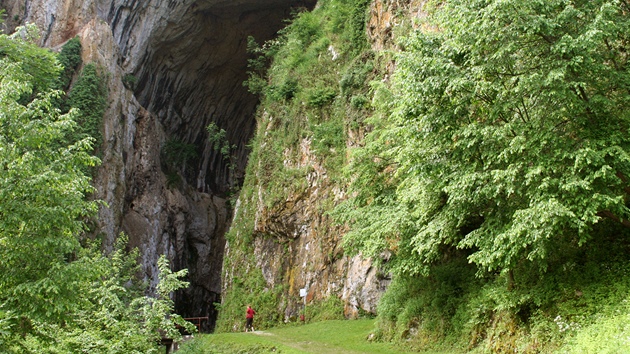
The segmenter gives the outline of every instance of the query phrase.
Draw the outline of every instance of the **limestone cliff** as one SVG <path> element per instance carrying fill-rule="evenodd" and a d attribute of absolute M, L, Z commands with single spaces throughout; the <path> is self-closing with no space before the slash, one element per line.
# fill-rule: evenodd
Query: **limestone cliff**
<path fill-rule="evenodd" d="M 253 132 L 255 122 L 252 115 L 258 100 L 241 85 L 246 76 L 247 35 L 262 41 L 272 38 L 294 6 L 310 6 L 309 0 L 235 0 L 170 1 L 102 0 L 85 1 L 67 0 L 2 0 L 0 6 L 7 14 L 4 30 L 9 32 L 19 24 L 34 23 L 41 29 L 41 45 L 56 49 L 73 36 L 81 37 L 84 62 L 95 62 L 106 74 L 109 97 L 103 127 L 103 144 L 99 149 L 103 163 L 94 180 L 97 190 L 95 197 L 108 203 L 99 211 L 98 228 L 109 246 L 121 231 L 129 233 L 131 246 L 140 247 L 145 275 L 154 286 L 156 279 L 156 261 L 160 254 L 167 254 L 176 268 L 189 268 L 192 286 L 176 298 L 178 312 L 185 316 L 216 316 L 213 303 L 219 300 L 221 267 L 225 232 L 230 222 L 230 209 L 226 201 L 228 191 L 241 180 L 248 153 L 246 145 Z M 177 176 L 167 176 L 161 151 L 170 140 L 195 147 L 195 158 L 168 172 Z M 226 131 L 226 139 L 233 148 L 229 158 L 214 150 L 205 127 L 212 123 Z"/>
<path fill-rule="evenodd" d="M 266 312 L 282 312 L 282 318 L 262 317 L 260 322 L 293 321 L 304 311 L 299 289 L 307 289 L 306 304 L 315 306 L 337 298 L 343 306 L 343 316 L 351 318 L 367 312 L 375 314 L 377 302 L 391 280 L 373 262 L 343 250 L 342 239 L 347 230 L 333 221 L 329 214 L 345 198 L 346 180 L 338 167 L 331 166 L 330 159 L 347 160 L 344 156 L 350 147 L 360 145 L 368 126 L 363 122 L 372 112 L 364 102 L 371 93 L 367 88 L 371 80 L 386 83 L 395 65 L 388 55 L 380 56 L 374 53 L 396 50 L 395 37 L 416 25 L 414 20 L 423 17 L 424 1 L 382 1 L 364 2 L 356 1 L 353 8 L 338 10 L 367 16 L 361 27 L 369 43 L 366 48 L 358 52 L 351 48 L 340 49 L 345 43 L 336 42 L 335 36 L 346 38 L 342 34 L 318 33 L 310 24 L 314 22 L 325 28 L 327 21 L 342 22 L 344 18 L 329 19 L 331 13 L 316 6 L 313 14 L 295 29 L 296 36 L 280 39 L 288 47 L 298 40 L 303 40 L 303 33 L 312 33 L 311 43 L 300 47 L 305 52 L 316 52 L 309 57 L 295 58 L 294 62 L 308 61 L 309 73 L 288 78 L 273 78 L 283 71 L 300 71 L 291 66 L 280 68 L 282 59 L 277 57 L 269 79 L 270 90 L 259 109 L 255 153 L 252 157 L 226 249 L 223 284 L 224 302 L 220 321 L 221 329 L 232 330 L 241 327 L 238 307 L 249 301 L 259 306 Z M 333 135 L 339 128 L 346 142 L 340 146 L 322 146 L 321 140 L 328 140 L 330 136 L 317 136 L 321 130 Z M 278 98 L 276 92 L 294 77 L 295 92 Z M 283 139 L 283 129 L 289 136 L 295 130 L 300 130 L 293 138 Z M 243 274 L 260 271 L 262 279 Z M 275 303 L 269 300 L 270 293 L 282 299 Z M 322 92 L 329 93 L 328 101 L 321 101 Z M 345 18 L 347 26 L 352 26 L 352 18 Z M 284 146 L 278 140 L 287 141 Z"/>
<path fill-rule="evenodd" d="M 96 63 L 106 75 L 109 97 L 102 128 L 103 144 L 98 149 L 103 162 L 95 177 L 96 197 L 107 202 L 98 213 L 98 229 L 109 247 L 121 231 L 130 235 L 130 246 L 139 247 L 146 277 L 154 287 L 156 279 L 156 261 L 160 254 L 167 254 L 175 268 L 189 268 L 191 287 L 176 296 L 177 311 L 184 316 L 211 316 L 206 330 L 213 328 L 216 311 L 213 303 L 220 301 L 221 292 L 229 289 L 235 277 L 234 269 L 225 269 L 222 288 L 221 269 L 225 252 L 229 257 L 238 256 L 225 242 L 224 235 L 230 226 L 233 211 L 228 200 L 229 194 L 243 183 L 249 150 L 248 143 L 256 128 L 255 112 L 258 99 L 241 84 L 247 77 L 247 36 L 253 36 L 260 43 L 272 38 L 296 7 L 313 8 L 313 0 L 146 0 L 0 0 L 0 8 L 6 10 L 5 32 L 25 23 L 34 23 L 42 30 L 41 44 L 56 50 L 71 37 L 80 36 L 83 47 L 83 61 Z M 261 270 L 268 287 L 285 284 L 279 296 L 283 298 L 285 317 L 295 316 L 299 308 L 298 289 L 308 287 L 308 301 L 334 296 L 344 300 L 346 315 L 353 316 L 362 310 L 373 312 L 377 301 L 387 283 L 370 261 L 345 255 L 339 245 L 344 229 L 332 223 L 317 201 L 326 199 L 336 203 L 344 198 L 342 186 L 332 182 L 324 165 L 311 152 L 310 139 L 303 139 L 296 158 L 286 163 L 309 167 L 301 191 L 288 191 L 283 203 L 270 207 L 262 199 L 240 200 L 256 210 L 253 228 L 253 258 L 239 260 Z M 391 31 L 398 23 L 393 13 L 404 9 L 412 18 L 421 4 L 376 1 L 371 5 L 367 30 L 376 51 L 391 45 Z M 195 157 L 176 166 L 166 166 L 163 150 L 170 141 L 194 147 Z M 226 131 L 227 144 L 234 146 L 229 157 L 215 150 L 205 129 L 211 122 Z"/>

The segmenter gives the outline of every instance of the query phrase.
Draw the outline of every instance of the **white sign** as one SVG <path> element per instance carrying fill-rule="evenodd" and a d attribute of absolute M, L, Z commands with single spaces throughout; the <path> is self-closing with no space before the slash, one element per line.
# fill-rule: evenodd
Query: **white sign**
<path fill-rule="evenodd" d="M 307 290 L 306 288 L 302 288 L 301 290 L 300 288 L 300 297 L 306 297 L 307 295 Z"/>

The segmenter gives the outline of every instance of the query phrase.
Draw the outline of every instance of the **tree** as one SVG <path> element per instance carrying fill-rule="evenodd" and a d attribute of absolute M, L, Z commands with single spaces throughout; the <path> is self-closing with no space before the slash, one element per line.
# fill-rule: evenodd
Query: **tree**
<path fill-rule="evenodd" d="M 121 234 L 117 241 L 116 250 L 104 258 L 96 247 L 84 248 L 79 261 L 90 265 L 97 277 L 87 277 L 74 288 L 81 294 L 82 306 L 72 313 L 71 319 L 65 323 L 41 322 L 20 343 L 19 352 L 40 353 L 44 352 L 77 353 L 132 353 L 143 354 L 160 352 L 157 344 L 164 336 L 176 340 L 182 339 L 178 328 L 185 328 L 190 334 L 196 330 L 193 324 L 185 321 L 180 315 L 172 314 L 173 302 L 170 298 L 170 293 L 189 284 L 180 279 L 186 275 L 187 271 L 172 272 L 165 257 L 161 256 L 158 262 L 159 280 L 156 298 L 143 295 L 146 287 L 136 276 L 140 269 L 137 260 L 139 254 L 136 248 L 127 253 L 127 235 Z"/>
<path fill-rule="evenodd" d="M 567 0 L 533 1 L 454 0 L 442 2 L 432 9 L 430 29 L 416 33 L 403 42 L 393 86 L 394 99 L 386 106 L 392 113 L 368 138 L 366 145 L 354 155 L 368 164 L 353 164 L 355 197 L 342 208 L 352 211 L 342 220 L 354 223 L 353 229 L 346 239 L 347 245 L 375 257 L 388 248 L 397 254 L 393 262 L 397 271 L 411 274 L 426 271 L 428 264 L 444 258 L 453 248 L 468 252 L 470 261 L 487 271 L 507 271 L 527 261 L 545 270 L 553 250 L 569 245 L 583 245 L 590 240 L 593 227 L 607 219 L 629 226 L 630 212 L 627 205 L 630 170 L 628 127 L 630 120 L 630 75 L 627 64 L 630 39 L 629 5 L 627 1 L 593 1 Z M 381 192 L 369 191 L 370 181 L 376 182 Z M 374 220 L 383 226 L 374 233 Z"/>
<path fill-rule="evenodd" d="M 91 147 L 91 140 L 87 138 L 70 145 L 60 144 L 64 136 L 74 128 L 75 110 L 63 115 L 53 104 L 53 99 L 60 96 L 60 92 L 50 90 L 60 70 L 53 53 L 35 46 L 28 27 L 11 36 L 0 35 L 0 47 L 5 51 L 0 61 L 0 305 L 14 321 L 13 326 L 27 332 L 33 320 L 63 320 L 68 310 L 78 305 L 72 286 L 85 270 L 71 261 L 80 245 L 77 236 L 86 228 L 82 220 L 96 211 L 96 202 L 86 200 L 85 195 L 92 191 L 89 177 L 80 172 L 80 167 L 94 165 L 99 161 L 87 152 Z"/>
<path fill-rule="evenodd" d="M 186 270 L 172 273 L 165 258 L 159 261 L 160 277 L 157 297 L 146 297 L 137 277 L 137 250 L 127 255 L 125 238 L 121 237 L 117 251 L 108 256 L 101 255 L 98 242 L 93 244 L 85 237 L 86 219 L 96 214 L 98 202 L 87 198 L 93 189 L 85 169 L 100 162 L 90 154 L 94 138 L 88 134 L 70 138 L 77 126 L 76 120 L 80 113 L 75 107 L 63 115 L 57 106 L 63 93 L 52 89 L 58 85 L 61 68 L 54 53 L 36 46 L 36 28 L 26 27 L 9 36 L 0 34 L 0 345 L 6 353 L 56 353 L 79 352 L 102 353 L 157 353 L 157 342 L 162 332 L 177 338 L 176 325 L 190 328 L 181 317 L 172 314 L 173 305 L 168 294 L 188 284 L 180 280 Z M 87 100 L 89 95 L 83 92 L 80 100 Z"/>

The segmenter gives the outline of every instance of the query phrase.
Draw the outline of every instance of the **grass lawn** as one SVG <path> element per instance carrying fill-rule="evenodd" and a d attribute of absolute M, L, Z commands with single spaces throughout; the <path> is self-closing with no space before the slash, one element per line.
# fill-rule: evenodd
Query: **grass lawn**
<path fill-rule="evenodd" d="M 360 320 L 346 320 L 317 322 L 311 324 L 277 328 L 251 333 L 228 333 L 199 335 L 193 340 L 184 344 L 178 353 L 183 354 L 198 353 L 202 354 L 215 353 L 245 353 L 249 354 L 266 353 L 283 353 L 287 354 L 308 353 L 352 354 L 365 353 L 381 354 L 394 353 L 411 353 L 388 343 L 376 343 L 367 341 L 368 334 L 374 329 L 374 319 L 362 319 Z"/>

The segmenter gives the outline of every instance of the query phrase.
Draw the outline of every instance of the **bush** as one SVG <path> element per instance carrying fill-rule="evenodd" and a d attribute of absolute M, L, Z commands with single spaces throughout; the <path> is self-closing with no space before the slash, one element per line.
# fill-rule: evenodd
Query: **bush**
<path fill-rule="evenodd" d="M 294 78 L 287 78 L 277 85 L 273 85 L 269 86 L 267 94 L 271 99 L 279 101 L 282 100 L 289 100 L 293 98 L 299 90 L 298 81 Z"/>
<path fill-rule="evenodd" d="M 368 102 L 369 102 L 366 96 L 362 94 L 358 94 L 351 97 L 350 103 L 352 107 L 359 109 L 368 107 Z"/>
<path fill-rule="evenodd" d="M 366 89 L 366 81 L 374 69 L 374 64 L 372 58 L 373 54 L 371 51 L 367 51 L 356 58 L 341 76 L 339 83 L 342 94 L 347 95 L 356 90 Z"/>
<path fill-rule="evenodd" d="M 124 75 L 122 80 L 125 87 L 131 90 L 135 90 L 136 89 L 137 81 L 138 80 L 137 77 L 131 74 L 127 74 L 125 75 Z"/>
<path fill-rule="evenodd" d="M 318 87 L 313 89 L 308 90 L 306 94 L 306 100 L 307 104 L 311 107 L 322 107 L 325 105 L 330 103 L 335 98 L 337 94 L 335 90 L 329 87 Z"/>
<path fill-rule="evenodd" d="M 62 47 L 61 51 L 58 56 L 58 59 L 63 68 L 63 72 L 61 74 L 59 80 L 59 88 L 65 90 L 69 87 L 71 80 L 77 69 L 82 64 L 82 59 L 81 55 L 82 47 L 79 37 L 74 37 L 66 42 Z"/>
<path fill-rule="evenodd" d="M 224 269 L 234 270 L 230 291 L 223 295 L 221 304 L 217 304 L 219 311 L 219 317 L 217 321 L 216 332 L 242 332 L 245 328 L 245 314 L 246 306 L 250 304 L 257 313 L 254 319 L 254 328 L 259 329 L 265 329 L 282 324 L 283 319 L 280 307 L 280 294 L 283 289 L 282 287 L 270 288 L 267 284 L 259 268 L 251 269 L 245 260 L 251 260 L 251 245 L 245 244 L 241 238 L 230 244 L 231 259 L 224 260 Z"/>
<path fill-rule="evenodd" d="M 101 75 L 98 71 L 95 64 L 90 63 L 85 66 L 79 78 L 72 88 L 69 94 L 68 103 L 71 107 L 79 109 L 78 127 L 73 140 L 79 140 L 87 136 L 91 137 L 95 139 L 94 147 L 99 147 L 102 141 L 102 137 L 101 130 L 102 120 L 107 104 L 106 98 L 107 92 L 107 88 Z"/>
<path fill-rule="evenodd" d="M 620 353 L 626 353 L 630 352 L 630 308 L 629 304 L 630 298 L 625 298 L 622 302 L 609 308 L 592 322 L 588 324 L 583 328 L 577 329 L 576 333 L 569 337 L 567 343 L 558 350 L 558 353 L 565 353 L 569 354 L 580 353 L 607 353 L 611 354 Z"/>
<path fill-rule="evenodd" d="M 360 51 L 367 46 L 367 37 L 365 32 L 366 28 L 367 14 L 368 5 L 370 4 L 370 0 L 356 0 L 353 5 L 352 12 L 351 23 L 350 21 L 352 43 L 355 50 Z"/>
<path fill-rule="evenodd" d="M 234 145 L 230 145 L 227 136 L 227 132 L 223 129 L 219 127 L 213 122 L 208 125 L 206 129 L 208 132 L 208 139 L 211 144 L 213 150 L 219 153 L 224 159 L 229 159 L 231 156 L 231 152 L 237 147 Z"/>
<path fill-rule="evenodd" d="M 322 35 L 320 19 L 314 12 L 301 12 L 284 32 L 286 33 L 290 33 L 294 38 L 305 46 L 313 42 Z"/>
<path fill-rule="evenodd" d="M 332 295 L 327 298 L 312 303 L 307 305 L 304 313 L 306 322 L 316 322 L 330 320 L 338 320 L 345 319 L 344 310 L 344 304 L 342 300 L 336 296 Z"/>
<path fill-rule="evenodd" d="M 464 332 L 464 325 L 460 319 L 461 311 L 467 309 L 466 304 L 471 293 L 478 291 L 481 281 L 475 277 L 475 269 L 467 264 L 465 257 L 460 256 L 447 263 L 432 267 L 427 276 L 409 276 L 399 275 L 394 277 L 386 292 L 381 298 L 378 305 L 378 328 L 377 335 L 384 340 L 406 340 L 418 349 L 426 350 L 438 346 L 447 338 L 452 337 L 457 343 Z"/>

